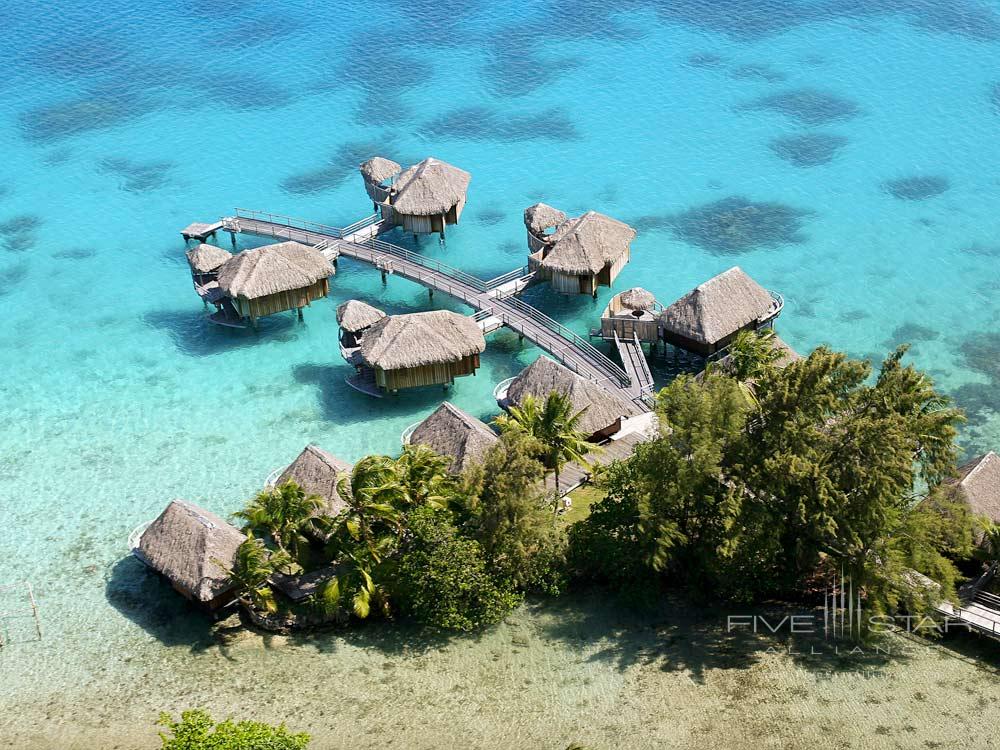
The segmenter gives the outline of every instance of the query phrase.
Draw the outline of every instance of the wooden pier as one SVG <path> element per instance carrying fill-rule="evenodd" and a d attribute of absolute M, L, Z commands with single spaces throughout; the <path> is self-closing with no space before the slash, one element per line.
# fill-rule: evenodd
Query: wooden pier
<path fill-rule="evenodd" d="M 620 338 L 617 332 L 613 332 L 613 339 L 626 372 L 629 376 L 633 384 L 638 386 L 641 397 L 651 395 L 654 389 L 654 380 L 637 333 L 633 332 L 632 337 Z"/>
<path fill-rule="evenodd" d="M 490 325 L 505 326 L 530 341 L 575 372 L 608 389 L 635 401 L 643 410 L 648 411 L 646 382 L 636 380 L 585 339 L 515 296 L 534 280 L 526 266 L 490 280 L 484 280 L 441 262 L 378 239 L 379 234 L 390 228 L 374 215 L 347 227 L 339 228 L 285 216 L 237 208 L 235 215 L 222 220 L 222 229 L 235 235 L 240 233 L 293 241 L 319 248 L 331 261 L 341 256 L 367 263 L 379 270 L 384 280 L 390 275 L 397 275 L 422 285 L 433 291 L 440 291 L 471 307 L 477 312 L 488 312 L 484 319 L 495 319 Z"/>

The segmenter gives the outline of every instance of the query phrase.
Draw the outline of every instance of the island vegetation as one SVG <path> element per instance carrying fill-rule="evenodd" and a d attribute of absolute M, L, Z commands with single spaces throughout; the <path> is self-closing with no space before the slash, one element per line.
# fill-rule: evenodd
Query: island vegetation
<path fill-rule="evenodd" d="M 632 458 L 594 471 L 599 496 L 585 516 L 568 523 L 556 494 L 544 491 L 543 476 L 593 449 L 577 426 L 580 414 L 557 392 L 541 403 L 531 400 L 495 421 L 501 437 L 480 462 L 455 475 L 447 471 L 449 460 L 422 446 L 407 446 L 399 457 L 369 456 L 358 462 L 337 488 L 347 507 L 333 518 L 323 514 L 321 501 L 291 482 L 263 491 L 237 514 L 247 535 L 230 573 L 256 623 L 280 629 L 369 618 L 411 618 L 434 627 L 468 632 L 498 622 L 527 595 L 556 596 L 570 586 L 606 586 L 644 598 L 672 590 L 694 599 L 751 603 L 775 598 L 802 599 L 824 572 L 849 576 L 873 613 L 927 613 L 937 601 L 954 598 L 960 563 L 997 544 L 998 533 L 973 516 L 945 482 L 955 474 L 957 429 L 964 417 L 934 387 L 929 377 L 905 362 L 905 346 L 890 354 L 874 373 L 871 364 L 822 347 L 782 368 L 767 333 L 741 333 L 723 363 L 696 377 L 680 376 L 656 395 L 657 436 L 638 446 Z M 294 603 L 276 593 L 275 579 L 323 573 L 314 594 Z M 936 585 L 915 585 L 926 576 Z"/>

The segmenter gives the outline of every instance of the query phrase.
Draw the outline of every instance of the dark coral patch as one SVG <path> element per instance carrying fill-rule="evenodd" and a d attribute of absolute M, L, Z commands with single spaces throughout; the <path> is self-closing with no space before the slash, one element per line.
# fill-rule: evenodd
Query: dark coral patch
<path fill-rule="evenodd" d="M 958 350 L 967 368 L 984 375 L 991 379 L 995 384 L 1000 385 L 1000 333 L 994 332 L 981 332 L 970 335 L 959 344 Z"/>
<path fill-rule="evenodd" d="M 58 251 L 53 254 L 54 258 L 69 260 L 81 260 L 88 259 L 96 255 L 96 249 L 87 247 L 89 248 L 71 248 Z"/>
<path fill-rule="evenodd" d="M 560 76 L 579 66 L 579 61 L 573 58 L 550 58 L 539 55 L 536 30 L 513 28 L 493 36 L 489 50 L 489 61 L 484 68 L 483 76 L 488 86 L 500 97 L 523 96 L 553 82 Z"/>
<path fill-rule="evenodd" d="M 351 177 L 358 175 L 358 165 L 367 159 L 383 153 L 391 153 L 393 149 L 391 141 L 377 142 L 358 141 L 345 143 L 338 148 L 327 162 L 313 169 L 291 175 L 281 181 L 280 186 L 285 192 L 295 195 L 304 195 L 313 194 L 337 187 Z"/>
<path fill-rule="evenodd" d="M 477 222 L 485 226 L 493 226 L 499 224 L 505 219 L 506 215 L 503 211 L 497 209 L 485 208 L 477 213 L 476 218 Z"/>
<path fill-rule="evenodd" d="M 978 257 L 995 258 L 1000 257 L 1000 245 L 987 245 L 976 242 L 964 247 L 960 251 L 966 254 Z"/>
<path fill-rule="evenodd" d="M 145 193 L 161 188 L 169 183 L 169 173 L 174 167 L 173 163 L 166 161 L 136 162 L 126 157 L 105 157 L 99 161 L 98 166 L 102 171 L 117 176 L 120 180 L 119 187 L 123 190 L 134 193 Z"/>
<path fill-rule="evenodd" d="M 140 98 L 130 99 L 122 96 L 95 94 L 87 97 L 32 109 L 22 113 L 18 119 L 21 135 L 28 140 L 38 142 L 50 142 L 79 134 L 116 126 L 150 111 L 151 105 Z"/>
<path fill-rule="evenodd" d="M 883 189 L 895 198 L 902 200 L 914 201 L 925 200 L 939 195 L 947 191 L 950 187 L 950 181 L 945 177 L 937 175 L 918 175 L 883 182 Z"/>
<path fill-rule="evenodd" d="M 28 266 L 25 262 L 12 265 L 0 268 L 0 296 L 5 296 L 11 293 L 28 276 Z"/>
<path fill-rule="evenodd" d="M 813 127 L 850 119 L 862 113 L 860 107 L 854 102 L 834 93 L 812 88 L 799 88 L 764 96 L 742 105 L 742 109 L 754 111 L 773 111 L 794 119 L 804 125 Z"/>
<path fill-rule="evenodd" d="M 700 247 L 715 254 L 724 255 L 740 254 L 761 248 L 771 248 L 801 243 L 806 239 L 802 232 L 804 218 L 810 215 L 810 211 L 774 202 L 755 202 L 741 196 L 732 196 L 715 202 L 693 208 L 670 218 L 670 225 L 678 239 Z"/>
<path fill-rule="evenodd" d="M 996 82 L 991 85 L 989 91 L 989 99 L 995 111 L 1000 115 L 1000 82 Z"/>
<path fill-rule="evenodd" d="M 728 72 L 729 77 L 738 80 L 745 80 L 758 81 L 770 83 L 779 83 L 787 80 L 787 75 L 783 72 L 776 69 L 766 64 L 759 63 L 739 65 L 733 68 Z"/>
<path fill-rule="evenodd" d="M 845 136 L 827 133 L 813 132 L 801 134 L 781 136 L 772 140 L 769 144 L 769 148 L 779 157 L 795 166 L 804 168 L 822 165 L 831 162 L 840 150 L 849 142 Z"/>
<path fill-rule="evenodd" d="M 423 129 L 431 137 L 444 137 L 474 141 L 493 141 L 511 143 L 532 140 L 546 140 L 567 141 L 576 139 L 578 135 L 576 128 L 569 116 L 562 110 L 554 108 L 530 114 L 518 115 L 506 115 L 500 111 L 481 106 L 472 106 L 453 110 L 428 122 Z"/>
<path fill-rule="evenodd" d="M 903 344 L 915 344 L 937 339 L 940 335 L 939 331 L 917 323 L 911 322 L 907 322 L 895 328 L 890 337 L 884 342 L 884 346 L 888 349 L 894 349 Z"/>
<path fill-rule="evenodd" d="M 39 216 L 25 214 L 13 217 L 0 224 L 0 242 L 7 251 L 20 252 L 30 249 L 36 244 L 37 238 L 36 232 L 43 222 Z"/>

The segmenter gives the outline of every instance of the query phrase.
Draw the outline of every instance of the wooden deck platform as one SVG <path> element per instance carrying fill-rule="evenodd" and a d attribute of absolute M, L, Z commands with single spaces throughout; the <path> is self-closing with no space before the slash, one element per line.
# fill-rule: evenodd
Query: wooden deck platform
<path fill-rule="evenodd" d="M 631 339 L 620 339 L 616 331 L 614 335 L 614 342 L 626 372 L 634 383 L 638 386 L 640 393 L 644 396 L 652 393 L 654 389 L 654 380 L 648 362 L 637 334 L 633 332 Z"/>
<path fill-rule="evenodd" d="M 195 222 L 190 224 L 181 231 L 182 236 L 186 242 L 193 239 L 203 241 L 215 234 L 223 227 L 223 221 L 219 221 L 212 223 L 203 223 Z"/>
<path fill-rule="evenodd" d="M 332 253 L 335 247 L 339 255 L 370 264 L 385 274 L 394 274 L 446 294 L 478 311 L 488 310 L 504 325 L 535 344 L 572 370 L 596 383 L 637 403 L 645 411 L 643 384 L 634 382 L 628 374 L 584 338 L 514 296 L 519 284 L 531 283 L 526 267 L 487 281 L 440 262 L 378 239 L 378 235 L 389 228 L 373 216 L 342 229 L 304 220 L 237 208 L 236 215 L 223 220 L 224 230 L 283 240 L 292 240 L 313 246 L 321 245 Z"/>
<path fill-rule="evenodd" d="M 601 450 L 588 453 L 585 457 L 590 467 L 605 466 L 616 460 L 624 460 L 631 456 L 637 445 L 650 439 L 647 434 L 637 431 L 628 434 L 616 440 L 609 440 L 599 446 Z M 588 481 L 594 469 L 572 462 L 565 465 L 560 473 L 560 495 L 564 496 Z M 555 477 L 553 472 L 546 476 L 545 483 L 546 492 L 555 492 Z"/>

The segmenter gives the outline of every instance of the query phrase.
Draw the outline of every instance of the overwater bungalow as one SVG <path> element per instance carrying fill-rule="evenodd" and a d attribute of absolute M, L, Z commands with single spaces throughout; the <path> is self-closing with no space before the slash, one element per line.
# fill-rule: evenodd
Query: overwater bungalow
<path fill-rule="evenodd" d="M 288 241 L 245 251 L 233 256 L 218 269 L 218 284 L 223 297 L 218 303 L 221 310 L 210 318 L 219 324 L 244 327 L 247 320 L 253 326 L 259 318 L 289 310 L 296 310 L 301 319 L 303 307 L 329 294 L 329 277 L 334 276 L 335 270 L 330 262 L 320 251 L 297 242 Z"/>
<path fill-rule="evenodd" d="M 233 602 L 236 597 L 226 569 L 234 564 L 237 549 L 246 538 L 243 533 L 214 514 L 186 501 L 174 500 L 144 531 L 134 552 L 138 558 L 165 577 L 180 594 L 209 610 L 216 610 Z"/>
<path fill-rule="evenodd" d="M 621 430 L 623 419 L 639 415 L 641 411 L 636 405 L 576 374 L 566 367 L 543 355 L 539 357 L 515 377 L 501 383 L 494 392 L 499 405 L 506 410 L 510 405 L 522 406 L 529 395 L 543 402 L 553 390 L 569 397 L 575 413 L 585 409 L 580 421 L 580 428 L 589 435 L 592 442 L 599 442 Z"/>
<path fill-rule="evenodd" d="M 337 515 L 346 507 L 346 503 L 340 495 L 338 489 L 338 484 L 343 477 L 349 477 L 353 468 L 352 464 L 313 444 L 309 444 L 301 452 L 294 461 L 276 476 L 272 475 L 268 482 L 269 486 L 279 486 L 290 481 L 295 482 L 308 494 L 315 494 L 323 500 L 325 506 L 317 513 L 332 517 Z"/>
<path fill-rule="evenodd" d="M 726 347 L 741 330 L 755 330 L 771 325 L 782 309 L 783 301 L 779 294 L 767 291 L 738 267 L 733 267 L 697 287 L 664 309 L 659 315 L 660 335 L 667 343 L 706 357 L 715 354 Z"/>
<path fill-rule="evenodd" d="M 486 424 L 445 400 L 440 406 L 425 419 L 405 432 L 403 438 L 404 445 L 425 445 L 441 455 L 452 459 L 448 471 L 457 474 L 472 465 L 483 461 L 488 451 L 499 439 L 496 433 Z"/>
<path fill-rule="evenodd" d="M 362 163 L 359 167 L 362 176 L 366 191 L 373 202 L 375 211 L 379 211 L 379 205 L 387 201 L 393 180 L 402 170 L 402 166 L 394 161 L 382 157 L 376 156 Z"/>
<path fill-rule="evenodd" d="M 480 364 L 480 355 L 485 349 L 485 339 L 477 323 L 471 318 L 446 310 L 432 311 L 383 317 L 366 330 L 361 341 L 361 362 L 358 366 L 358 377 L 348 380 L 349 384 L 358 389 L 376 395 L 408 388 L 440 384 L 448 386 L 458 377 L 475 374 Z"/>
<path fill-rule="evenodd" d="M 338 306 L 336 313 L 336 317 L 340 330 L 339 339 L 341 354 L 346 361 L 353 364 L 360 351 L 360 344 L 363 333 L 386 315 L 383 311 L 358 300 L 350 300 Z"/>
<path fill-rule="evenodd" d="M 992 450 L 973 459 L 959 468 L 958 477 L 950 482 L 957 491 L 960 497 L 968 506 L 972 513 L 989 519 L 993 522 L 1000 524 L 1000 457 Z"/>
<path fill-rule="evenodd" d="M 469 173 L 445 162 L 432 158 L 428 158 L 400 172 L 396 163 L 376 156 L 360 166 L 366 190 L 375 202 L 384 220 L 416 235 L 436 232 L 444 236 L 446 226 L 458 223 L 466 202 L 466 196 L 471 177 Z"/>
<path fill-rule="evenodd" d="M 656 343 L 659 339 L 659 324 L 658 317 L 663 308 L 652 293 L 642 288 L 637 287 L 613 296 L 602 314 L 599 335 L 606 340 L 612 340 L 616 333 L 621 340 L 631 340 L 635 334 L 642 343 Z"/>
<path fill-rule="evenodd" d="M 231 253 L 214 245 L 200 243 L 198 246 L 186 252 L 186 255 L 196 289 L 217 281 L 219 268 L 233 257 Z"/>
<path fill-rule="evenodd" d="M 528 235 L 529 257 L 528 267 L 542 280 L 547 280 L 556 291 L 567 294 L 590 294 L 596 296 L 598 287 L 611 285 L 630 258 L 630 244 L 637 232 L 627 224 L 591 210 L 580 217 L 566 219 L 563 213 L 544 204 L 537 204 L 525 210 L 524 219 Z"/>

